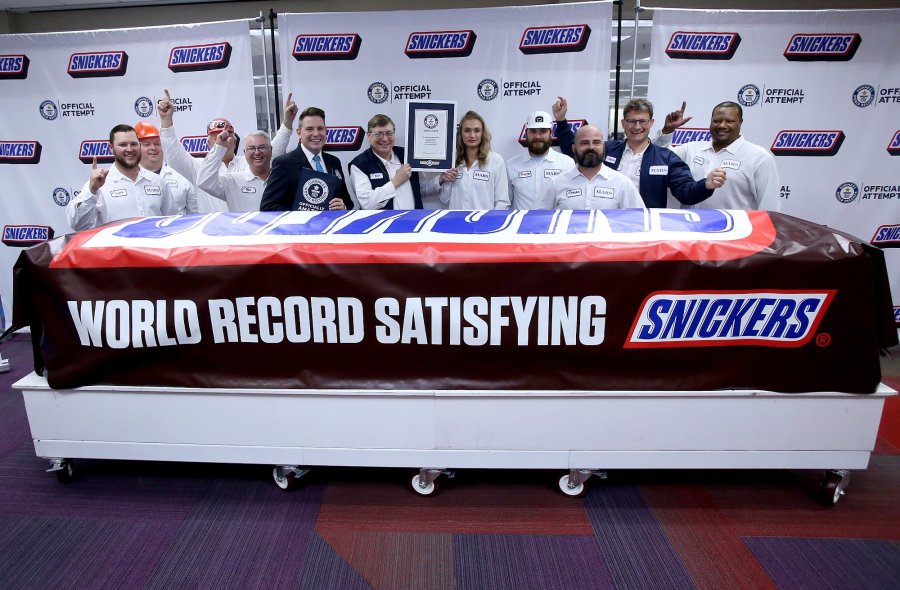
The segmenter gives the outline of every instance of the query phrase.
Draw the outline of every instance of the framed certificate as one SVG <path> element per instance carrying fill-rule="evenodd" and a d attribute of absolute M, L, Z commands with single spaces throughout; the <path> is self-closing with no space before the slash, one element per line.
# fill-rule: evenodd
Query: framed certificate
<path fill-rule="evenodd" d="M 414 171 L 444 171 L 454 167 L 457 125 L 456 118 L 457 101 L 429 101 L 407 101 L 407 114 L 406 159 Z"/>

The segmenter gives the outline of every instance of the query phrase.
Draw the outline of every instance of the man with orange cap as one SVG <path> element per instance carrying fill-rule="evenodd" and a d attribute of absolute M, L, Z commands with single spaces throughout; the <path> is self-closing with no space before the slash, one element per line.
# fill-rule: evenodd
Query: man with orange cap
<path fill-rule="evenodd" d="M 134 128 L 137 134 L 142 153 L 141 166 L 146 169 L 159 175 L 168 185 L 178 212 L 182 214 L 198 213 L 198 201 L 195 187 L 183 176 L 167 165 L 164 159 L 164 153 L 159 134 L 159 130 L 153 125 L 144 121 L 135 124 Z"/>

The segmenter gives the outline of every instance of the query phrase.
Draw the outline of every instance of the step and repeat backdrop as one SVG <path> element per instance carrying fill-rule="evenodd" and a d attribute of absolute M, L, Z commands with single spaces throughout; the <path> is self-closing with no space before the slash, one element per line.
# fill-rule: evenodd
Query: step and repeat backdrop
<path fill-rule="evenodd" d="M 695 117 L 672 138 L 675 144 L 709 137 L 710 113 L 716 104 L 728 100 L 742 105 L 744 138 L 773 152 L 781 181 L 782 212 L 842 230 L 883 248 L 890 274 L 896 320 L 900 323 L 900 142 L 900 68 L 896 65 L 900 49 L 900 10 L 822 11 L 708 11 L 655 9 L 653 19 L 649 97 L 659 110 L 656 120 L 687 101 L 687 113 Z"/>
<path fill-rule="evenodd" d="M 0 247 L 0 293 L 8 320 L 12 311 L 12 268 L 23 246 L 46 237 L 52 230 L 57 236 L 71 232 L 64 209 L 89 178 L 93 157 L 105 168 L 114 162 L 107 143 L 112 126 L 147 121 L 160 126 L 155 104 L 168 88 L 175 103 L 175 128 L 189 152 L 206 154 L 206 125 L 212 117 L 229 117 L 240 135 L 256 129 L 255 102 L 253 93 L 249 30 L 246 20 L 206 24 L 51 34 L 0 35 L 0 90 L 4 108 L 0 109 L 0 224 L 3 228 L 3 243 Z"/>

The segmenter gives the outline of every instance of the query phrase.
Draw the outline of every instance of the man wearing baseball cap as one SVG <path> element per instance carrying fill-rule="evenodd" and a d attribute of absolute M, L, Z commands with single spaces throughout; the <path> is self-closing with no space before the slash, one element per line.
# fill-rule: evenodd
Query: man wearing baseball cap
<path fill-rule="evenodd" d="M 537 209 L 540 195 L 546 191 L 551 178 L 576 167 L 573 158 L 551 149 L 552 135 L 552 118 L 547 112 L 535 111 L 529 115 L 525 124 L 525 146 L 528 152 L 519 154 L 507 161 L 507 171 L 512 209 Z"/>
<path fill-rule="evenodd" d="M 160 138 L 159 130 L 153 125 L 145 121 L 140 121 L 134 125 L 140 145 L 142 154 L 140 166 L 159 175 L 169 187 L 178 212 L 182 214 L 198 213 L 198 206 L 196 190 L 193 184 L 166 164 L 164 158 L 164 153 Z"/>

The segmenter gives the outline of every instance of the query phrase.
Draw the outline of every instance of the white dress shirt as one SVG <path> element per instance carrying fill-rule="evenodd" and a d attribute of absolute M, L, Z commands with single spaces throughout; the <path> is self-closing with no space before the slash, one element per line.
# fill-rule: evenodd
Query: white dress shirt
<path fill-rule="evenodd" d="M 411 185 L 415 181 L 411 178 L 408 182 L 403 183 L 399 188 L 395 188 L 391 180 L 396 174 L 402 165 L 396 153 L 392 151 L 390 160 L 385 160 L 372 150 L 374 154 L 386 168 L 388 182 L 376 189 L 372 189 L 371 179 L 361 170 L 355 166 L 350 166 L 351 181 L 348 186 L 351 196 L 361 209 L 367 209 L 374 210 L 383 208 L 389 200 L 393 198 L 393 209 L 415 209 L 415 202 Z M 418 176 L 419 180 L 420 195 L 424 202 L 426 195 L 435 194 L 439 190 L 438 175 L 424 173 L 419 172 Z"/>
<path fill-rule="evenodd" d="M 507 170 L 512 208 L 523 210 L 528 209 L 536 209 L 539 199 L 553 177 L 576 167 L 574 160 L 570 157 L 550 148 L 546 154 L 539 156 L 534 156 L 527 150 L 511 159 L 507 163 Z"/>
<path fill-rule="evenodd" d="M 595 176 L 589 180 L 577 167 L 551 179 L 549 188 L 542 199 L 542 205 L 550 205 L 541 208 L 570 209 L 601 209 L 646 208 L 638 191 L 630 179 L 616 170 L 604 165 Z"/>
<path fill-rule="evenodd" d="M 451 182 L 446 182 L 441 185 L 441 201 L 449 205 L 449 209 L 464 210 L 476 210 L 509 209 L 510 205 L 506 165 L 504 159 L 497 153 L 493 151 L 489 153 L 484 169 L 476 159 L 471 168 L 467 168 L 465 164 L 456 167 L 457 179 Z"/>
<path fill-rule="evenodd" d="M 631 180 L 637 190 L 640 188 L 640 175 L 643 156 L 650 144 L 644 144 L 644 148 L 640 152 L 636 153 L 626 144 L 618 165 L 617 170 Z"/>
<path fill-rule="evenodd" d="M 169 166 L 164 163 L 158 174 L 166 183 L 169 187 L 174 203 L 179 214 L 192 214 L 198 212 L 198 206 L 197 191 L 195 186 Z"/>
<path fill-rule="evenodd" d="M 266 181 L 253 174 L 249 167 L 245 169 L 233 172 L 223 172 L 222 159 L 226 153 L 227 147 L 215 144 L 203 160 L 198 171 L 197 180 L 198 187 L 213 196 L 226 202 L 228 211 L 235 212 L 259 211 L 261 199 L 266 185 Z"/>
<path fill-rule="evenodd" d="M 683 208 L 736 209 L 757 209 L 773 211 L 780 211 L 780 182 L 773 155 L 763 147 L 750 143 L 741 135 L 733 143 L 717 152 L 713 149 L 711 141 L 691 142 L 671 148 L 690 168 L 693 176 L 696 180 L 705 179 L 713 169 L 720 167 L 726 170 L 726 183 L 720 188 L 716 189 L 712 196 L 698 204 L 689 206 L 683 204 Z"/>
<path fill-rule="evenodd" d="M 95 194 L 90 192 L 90 180 L 83 186 L 79 194 L 67 205 L 66 212 L 68 222 L 75 231 L 90 229 L 112 221 L 136 217 L 175 215 L 179 214 L 168 186 L 161 177 L 154 173 L 139 167 L 137 179 L 133 181 L 121 173 L 115 164 L 109 170 L 104 183 Z"/>

